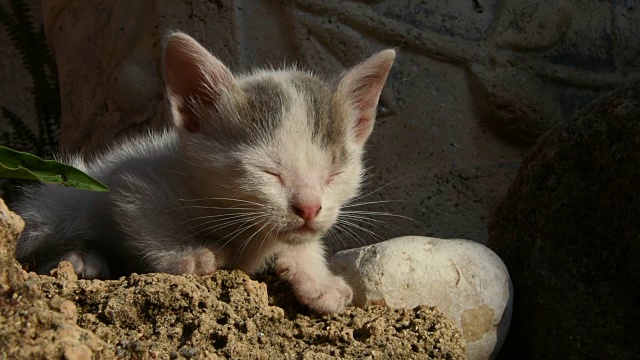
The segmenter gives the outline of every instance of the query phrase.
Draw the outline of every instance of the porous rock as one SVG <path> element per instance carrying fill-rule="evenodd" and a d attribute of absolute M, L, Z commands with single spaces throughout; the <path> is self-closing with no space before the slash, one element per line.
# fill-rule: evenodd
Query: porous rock
<path fill-rule="evenodd" d="M 640 345 L 638 341 L 640 268 L 640 133 L 640 83 L 637 82 L 593 102 L 567 121 L 558 125 L 544 135 L 527 155 L 505 199 L 497 206 L 489 224 L 490 246 L 503 258 L 510 272 L 516 294 L 512 325 L 501 359 L 631 359 L 640 357 Z"/>
<path fill-rule="evenodd" d="M 19 216 L 7 209 L 2 199 L 0 199 L 0 354 L 4 357 L 12 359 L 61 358 L 72 360 L 90 359 L 94 356 L 99 358 L 109 353 L 106 343 L 90 332 L 77 326 L 77 309 L 74 303 L 59 296 L 44 296 L 40 289 L 38 276 L 24 272 L 14 257 L 16 241 L 25 224 Z"/>
<path fill-rule="evenodd" d="M 8 209 L 4 201 L 0 198 L 0 293 L 8 290 L 11 285 L 19 283 L 23 275 L 22 270 L 16 262 L 14 254 L 15 252 L 16 240 L 21 232 L 24 228 L 24 221 L 16 214 Z"/>
<path fill-rule="evenodd" d="M 96 281 L 76 280 L 67 272 L 72 272 L 70 268 L 59 268 L 55 277 L 39 276 L 37 282 L 45 295 L 73 301 L 77 307 L 78 324 L 101 338 L 118 357 L 160 358 L 254 358 L 259 359 L 292 358 L 399 358 L 464 359 L 464 341 L 455 326 L 433 307 L 424 306 L 406 310 L 394 310 L 382 307 L 373 307 L 368 309 L 350 308 L 341 314 L 319 317 L 307 313 L 291 300 L 290 289 L 274 283 L 277 295 L 269 296 L 265 283 L 253 280 L 240 271 L 219 271 L 210 276 L 154 274 L 134 275 L 114 281 Z M 285 297 L 281 307 L 272 305 Z M 264 276 L 268 282 L 274 281 L 272 277 Z"/>
<path fill-rule="evenodd" d="M 13 359 L 56 358 L 75 359 L 111 359 L 116 358 L 161 359 L 177 358 L 296 359 L 364 358 L 377 359 L 464 359 L 465 343 L 459 330 L 447 317 L 433 307 L 419 306 L 412 309 L 392 309 L 385 307 L 349 308 L 343 313 L 319 317 L 297 303 L 288 284 L 281 282 L 272 274 L 262 274 L 259 282 L 239 271 L 219 271 L 209 276 L 155 274 L 133 275 L 110 281 L 78 280 L 70 263 L 62 261 L 49 277 L 25 273 L 12 257 L 17 230 L 11 230 L 2 223 L 2 236 L 0 252 L 4 273 L 8 262 L 15 275 L 0 294 L 0 354 Z M 5 207 L 1 213 L 6 217 L 14 217 Z"/>
<path fill-rule="evenodd" d="M 468 359 L 490 359 L 497 355 L 509 328 L 513 295 L 508 272 L 499 257 L 489 249 L 473 241 L 461 240 L 451 240 L 413 236 L 407 236 L 355 249 L 338 252 L 331 259 L 332 268 L 347 279 L 354 291 L 354 302 L 355 306 L 384 305 L 394 308 L 411 308 L 418 305 L 434 305 L 461 328 L 467 345 L 466 355 Z"/>

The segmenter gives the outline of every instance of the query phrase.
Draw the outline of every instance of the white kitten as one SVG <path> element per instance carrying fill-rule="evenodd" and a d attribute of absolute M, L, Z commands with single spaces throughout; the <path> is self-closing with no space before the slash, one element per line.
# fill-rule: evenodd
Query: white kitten
<path fill-rule="evenodd" d="M 62 259 L 72 262 L 77 273 L 86 278 L 111 278 L 135 272 L 152 272 L 209 274 L 220 268 L 235 268 L 250 272 L 258 271 L 272 260 L 280 277 L 290 282 L 298 300 L 319 313 L 338 312 L 351 301 L 352 291 L 346 283 L 327 268 L 321 239 L 336 220 L 341 206 L 357 194 L 361 182 L 363 145 L 372 131 L 378 99 L 395 56 L 392 50 L 381 51 L 349 71 L 334 85 L 329 85 L 308 73 L 294 70 L 262 71 L 236 77 L 216 58 L 192 38 L 181 32 L 168 36 L 165 50 L 164 73 L 175 129 L 132 139 L 113 148 L 90 163 L 74 158 L 70 163 L 106 183 L 111 189 L 111 193 L 95 193 L 47 185 L 31 191 L 17 208 L 28 225 L 19 241 L 16 255 L 21 262 L 30 263 L 37 272 L 46 273 Z"/>

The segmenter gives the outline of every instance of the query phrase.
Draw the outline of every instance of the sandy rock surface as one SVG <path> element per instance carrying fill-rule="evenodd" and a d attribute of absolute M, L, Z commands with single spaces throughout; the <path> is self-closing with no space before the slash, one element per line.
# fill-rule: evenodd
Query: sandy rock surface
<path fill-rule="evenodd" d="M 574 117 L 546 133 L 527 155 L 520 170 L 505 199 L 496 209 L 489 226 L 490 241 L 488 245 L 503 259 L 511 275 L 515 293 L 512 326 L 500 358 L 507 359 L 565 359 L 569 360 L 596 359 L 640 359 L 640 344 L 638 340 L 640 268 L 640 133 L 640 81 L 598 99 L 578 112 Z"/>
<path fill-rule="evenodd" d="M 78 314 L 76 305 L 72 301 L 66 300 L 58 296 L 48 297 L 41 292 L 39 280 L 34 276 L 6 293 L 0 293 L 0 345 L 0 352 L 9 359 L 36 359 L 40 358 L 53 359 L 65 358 L 70 360 L 91 359 L 93 355 L 99 358 L 104 358 L 114 354 L 107 343 L 91 332 L 80 327 L 77 323 Z"/>
<path fill-rule="evenodd" d="M 12 285 L 21 282 L 22 273 L 19 266 L 15 261 L 14 255 L 15 251 L 15 240 L 23 230 L 25 225 L 23 220 L 16 214 L 8 209 L 3 200 L 0 197 L 0 292 L 5 291 Z"/>
<path fill-rule="evenodd" d="M 364 247 L 342 251 L 333 255 L 330 262 L 335 272 L 345 278 L 354 289 L 354 304 L 358 306 L 385 304 L 393 308 L 410 308 L 423 304 L 435 305 L 461 329 L 467 345 L 466 357 L 471 360 L 483 360 L 494 358 L 498 353 L 507 334 L 511 318 L 513 291 L 506 267 L 497 255 L 484 246 L 473 241 L 453 239 L 441 239 L 413 236 L 407 236 Z"/>
<path fill-rule="evenodd" d="M 296 304 L 286 309 L 268 304 L 275 299 L 268 296 L 266 284 L 251 280 L 245 273 L 220 271 L 211 276 L 134 275 L 114 281 L 76 281 L 70 263 L 62 263 L 52 277 L 31 275 L 25 283 L 17 287 L 13 296 L 1 299 L 2 319 L 0 339 L 7 340 L 9 355 L 30 360 L 35 355 L 56 356 L 73 352 L 81 360 L 85 354 L 106 358 L 130 358 L 151 359 L 186 358 L 287 359 L 371 358 L 375 359 L 402 358 L 464 359 L 464 342 L 458 329 L 433 307 L 424 306 L 409 310 L 392 310 L 381 306 L 367 309 L 351 308 L 341 315 L 318 317 L 295 310 Z"/>
<path fill-rule="evenodd" d="M 210 276 L 153 274 L 137 275 L 110 281 L 78 280 L 69 262 L 63 262 L 48 277 L 25 273 L 10 256 L 15 250 L 15 239 L 22 225 L 21 219 L 11 212 L 0 202 L 1 217 L 0 283 L 0 352 L 13 359 L 55 358 L 76 359 L 110 359 L 114 358 L 163 359 L 175 358 L 298 359 L 364 358 L 377 359 L 464 359 L 465 345 L 462 335 L 456 326 L 434 307 L 422 306 L 406 310 L 394 310 L 386 307 L 348 308 L 344 313 L 322 317 L 312 314 L 296 302 L 288 285 L 265 273 L 256 282 L 240 271 L 219 271 Z"/>
<path fill-rule="evenodd" d="M 77 324 L 77 309 L 74 303 L 57 296 L 44 296 L 38 282 L 39 278 L 33 274 L 29 275 L 23 271 L 13 256 L 15 249 L 15 240 L 24 227 L 24 222 L 19 216 L 9 210 L 0 198 L 0 355 L 9 359 L 59 358 L 63 356 L 70 360 L 90 359 L 91 354 L 104 355 L 107 344 L 89 331 L 80 328 Z"/>

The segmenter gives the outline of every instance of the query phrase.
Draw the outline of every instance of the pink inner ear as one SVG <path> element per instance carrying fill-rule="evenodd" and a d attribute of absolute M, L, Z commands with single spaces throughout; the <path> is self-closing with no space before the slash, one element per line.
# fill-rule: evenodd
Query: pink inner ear
<path fill-rule="evenodd" d="M 184 129 L 188 132 L 192 133 L 196 133 L 200 130 L 201 126 L 200 122 L 197 117 L 193 110 L 189 105 L 185 105 L 180 107 L 180 111 L 182 118 L 182 125 Z"/>
<path fill-rule="evenodd" d="M 377 102 L 379 98 L 379 93 L 366 92 L 360 94 L 361 98 L 354 101 L 356 109 L 358 113 L 357 119 L 355 122 L 354 127 L 356 134 L 356 139 L 360 142 L 364 142 L 368 138 L 372 131 L 375 119 Z"/>
<path fill-rule="evenodd" d="M 370 134 L 372 130 L 372 126 L 371 126 L 373 119 L 370 117 L 360 117 L 356 122 L 355 129 L 356 133 L 356 137 L 359 141 L 363 141 L 367 139 Z"/>
<path fill-rule="evenodd" d="M 179 104 L 177 104 L 177 108 L 180 115 L 182 128 L 191 133 L 195 133 L 199 131 L 201 126 L 193 107 L 196 103 L 205 106 L 209 106 L 214 104 L 214 94 L 205 92 L 205 85 L 202 79 L 204 78 L 199 69 L 193 67 L 188 64 L 178 62 L 170 65 L 176 66 L 172 70 L 172 76 L 176 76 L 175 72 L 184 76 L 179 81 L 175 81 L 176 86 L 171 91 L 173 95 L 180 99 Z"/>
<path fill-rule="evenodd" d="M 190 132 L 198 132 L 201 126 L 193 106 L 213 106 L 223 92 L 233 81 L 233 77 L 228 69 L 195 40 L 187 35 L 178 33 L 169 38 L 165 52 L 165 61 L 164 65 L 166 86 L 172 103 L 172 107 L 177 113 L 179 119 L 175 119 L 181 127 Z"/>
<path fill-rule="evenodd" d="M 357 84 L 352 91 L 353 102 L 358 112 L 357 120 L 354 125 L 356 133 L 356 137 L 359 142 L 364 142 L 368 138 L 372 131 L 376 113 L 376 109 L 380 94 L 384 85 L 386 78 L 386 71 L 381 74 L 380 73 L 368 74 L 357 80 Z"/>
<path fill-rule="evenodd" d="M 368 59 L 355 67 L 344 76 L 340 83 L 340 90 L 353 105 L 358 113 L 356 117 L 356 121 L 353 125 L 356 133 L 356 140 L 361 143 L 364 143 L 371 133 L 376 113 L 376 109 L 379 98 L 396 53 L 392 50 L 387 50 L 377 53 Z"/>

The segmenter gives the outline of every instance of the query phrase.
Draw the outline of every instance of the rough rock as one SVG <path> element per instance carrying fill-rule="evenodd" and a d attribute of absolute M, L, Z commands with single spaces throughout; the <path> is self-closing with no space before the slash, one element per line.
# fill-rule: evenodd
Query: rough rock
<path fill-rule="evenodd" d="M 640 357 L 640 344 L 637 337 L 640 320 L 639 296 L 640 278 L 640 126 L 640 82 L 605 96 L 587 106 L 565 123 L 559 124 L 542 137 L 524 159 L 523 164 L 506 197 L 495 210 L 489 226 L 490 246 L 505 262 L 511 275 L 516 295 L 511 329 L 503 351 L 505 359 L 631 359 Z"/>
<path fill-rule="evenodd" d="M 434 305 L 461 328 L 467 345 L 466 357 L 471 360 L 490 359 L 497 355 L 507 334 L 510 322 L 513 294 L 507 269 L 497 255 L 487 248 L 473 241 L 461 240 L 450 240 L 412 236 L 408 236 L 334 254 L 331 260 L 332 268 L 349 282 L 354 291 L 354 302 L 355 306 L 384 305 L 394 308 L 412 308 L 419 305 Z"/>
<path fill-rule="evenodd" d="M 16 214 L 8 209 L 2 199 L 0 199 L 0 293 L 7 291 L 11 286 L 20 282 L 24 275 L 20 266 L 16 263 L 14 254 L 15 250 L 16 240 L 24 228 L 24 221 Z"/>
<path fill-rule="evenodd" d="M 0 354 L 6 358 L 17 359 L 52 358 L 81 359 L 90 359 L 94 355 L 105 355 L 107 344 L 90 332 L 81 328 L 76 324 L 77 316 L 77 309 L 73 302 L 57 296 L 44 296 L 38 284 L 39 279 L 35 274 L 28 275 L 15 260 L 14 256 L 16 240 L 25 225 L 19 216 L 7 209 L 2 199 L 0 199 L 0 345 Z"/>
<path fill-rule="evenodd" d="M 172 358 L 305 359 L 358 358 L 381 359 L 464 359 L 465 344 L 459 329 L 434 307 L 420 306 L 409 309 L 390 309 L 386 307 L 348 308 L 344 313 L 318 317 L 296 303 L 289 286 L 270 274 L 263 274 L 259 282 L 238 271 L 219 271 L 210 276 L 177 276 L 162 274 L 133 275 L 110 281 L 78 280 L 70 263 L 62 262 L 48 277 L 25 273 L 10 255 L 15 247 L 16 228 L 9 228 L 2 221 L 1 237 L 2 273 L 18 273 L 3 282 L 5 291 L 0 292 L 0 354 L 13 359 L 94 359 L 132 358 L 141 359 L 167 359 Z M 19 218 L 4 208 L 2 219 L 11 218 L 20 225 Z"/>
<path fill-rule="evenodd" d="M 159 358 L 253 358 L 258 359 L 291 358 L 403 358 L 464 359 L 464 342 L 456 327 L 433 307 L 423 306 L 408 310 L 393 310 L 382 307 L 364 309 L 350 308 L 343 314 L 320 317 L 304 315 L 293 302 L 283 308 L 271 305 L 278 297 L 269 297 L 266 284 L 252 280 L 240 271 L 219 271 L 210 276 L 176 276 L 164 274 L 133 275 L 116 281 L 88 281 L 75 279 L 70 264 L 62 262 L 53 277 L 44 276 L 34 277 L 32 286 L 40 288 L 45 296 L 66 301 L 69 305 L 68 311 L 77 317 L 78 324 L 108 344 L 108 357 Z"/>
<path fill-rule="evenodd" d="M 43 2 L 45 31 L 58 61 L 62 102 L 62 144 L 65 150 L 96 150 L 120 136 L 167 123 L 159 65 L 162 39 L 168 29 L 184 30 L 206 45 L 239 73 L 254 67 L 296 63 L 320 73 L 335 74 L 383 47 L 398 47 L 399 55 L 382 98 L 379 120 L 371 138 L 368 157 L 373 166 L 367 191 L 389 184 L 366 200 L 398 199 L 407 201 L 368 206 L 417 219 L 415 223 L 388 217 L 390 225 L 402 227 L 402 234 L 422 234 L 444 238 L 467 238 L 486 243 L 486 225 L 490 209 L 502 197 L 520 164 L 521 152 L 553 124 L 564 121 L 577 108 L 639 74 L 640 9 L 633 1 L 529 0 L 430 1 L 408 0 L 345 1 L 333 0 L 296 0 L 278 1 L 196 0 L 185 2 L 166 0 L 122 1 L 108 0 L 84 1 L 56 0 Z M 14 95 L 13 84 L 0 83 L 0 98 Z M 373 237 L 364 231 L 359 235 L 367 242 Z M 346 233 L 342 241 L 351 241 Z M 374 231 L 374 226 L 360 225 Z"/>
<path fill-rule="evenodd" d="M 56 296 L 46 297 L 41 291 L 39 285 L 40 279 L 33 275 L 23 283 L 15 286 L 7 293 L 0 294 L 0 351 L 6 358 L 15 359 L 82 359 L 103 358 L 114 353 L 107 343 L 91 332 L 77 325 L 77 307 L 72 301 Z"/>

